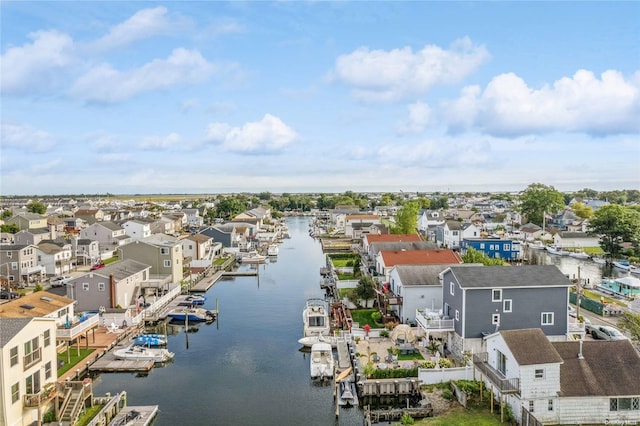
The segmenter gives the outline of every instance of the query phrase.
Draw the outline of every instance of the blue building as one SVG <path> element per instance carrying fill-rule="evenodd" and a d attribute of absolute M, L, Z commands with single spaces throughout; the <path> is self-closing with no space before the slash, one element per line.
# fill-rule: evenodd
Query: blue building
<path fill-rule="evenodd" d="M 500 258 L 509 261 L 519 260 L 521 256 L 520 242 L 515 240 L 507 239 L 488 239 L 466 238 L 461 241 L 461 251 L 464 255 L 469 246 L 478 251 L 483 252 L 487 257 L 494 258 Z"/>

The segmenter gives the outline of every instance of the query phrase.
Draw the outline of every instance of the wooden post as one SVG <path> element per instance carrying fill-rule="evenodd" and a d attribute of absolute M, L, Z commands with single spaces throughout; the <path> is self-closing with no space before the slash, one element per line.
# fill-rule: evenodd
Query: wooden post
<path fill-rule="evenodd" d="M 481 375 L 480 386 L 480 403 L 482 403 L 483 397 L 483 382 L 482 377 Z"/>
<path fill-rule="evenodd" d="M 504 409 L 503 411 L 504 402 L 504 398 L 502 394 L 500 396 L 500 421 L 502 424 L 504 416 L 503 415 Z"/>
<path fill-rule="evenodd" d="M 494 411 L 493 402 L 493 386 L 491 386 L 490 395 L 490 404 L 491 408 L 490 411 L 493 415 Z"/>

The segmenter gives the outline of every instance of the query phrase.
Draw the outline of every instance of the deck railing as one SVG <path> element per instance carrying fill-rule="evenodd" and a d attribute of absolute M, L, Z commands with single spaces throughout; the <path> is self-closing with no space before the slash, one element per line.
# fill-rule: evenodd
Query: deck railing
<path fill-rule="evenodd" d="M 473 362 L 476 368 L 477 368 L 503 393 L 520 393 L 519 384 L 519 378 L 514 378 L 508 379 L 499 371 L 491 366 L 488 362 L 488 353 L 482 352 L 473 355 Z"/>
<path fill-rule="evenodd" d="M 429 312 L 425 310 L 418 309 L 416 312 L 416 321 L 423 329 L 427 330 L 454 331 L 454 320 L 437 317 Z"/>
<path fill-rule="evenodd" d="M 91 315 L 84 321 L 73 324 L 70 328 L 63 327 L 56 329 L 56 338 L 62 340 L 70 340 L 84 332 L 99 325 L 99 315 Z"/>

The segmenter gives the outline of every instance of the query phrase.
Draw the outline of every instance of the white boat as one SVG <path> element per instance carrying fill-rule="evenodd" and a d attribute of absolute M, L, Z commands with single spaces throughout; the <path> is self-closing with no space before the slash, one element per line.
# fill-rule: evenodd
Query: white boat
<path fill-rule="evenodd" d="M 245 264 L 253 264 L 266 263 L 266 256 L 260 254 L 254 251 L 243 254 L 238 260 L 242 263 Z"/>
<path fill-rule="evenodd" d="M 322 334 L 318 334 L 320 335 L 310 336 L 304 337 L 298 340 L 299 343 L 305 347 L 312 347 L 316 343 L 328 343 L 333 347 L 331 348 L 336 348 L 337 346 L 338 337 L 334 336 L 326 336 Z"/>
<path fill-rule="evenodd" d="M 613 260 L 612 265 L 617 268 L 626 271 L 631 271 L 631 266 L 629 263 L 626 259 L 618 259 L 614 261 Z"/>
<path fill-rule="evenodd" d="M 563 256 L 568 256 L 569 252 L 561 248 L 554 245 L 551 245 L 546 247 L 546 249 L 549 254 Z"/>
<path fill-rule="evenodd" d="M 216 311 L 210 311 L 202 308 L 181 307 L 170 310 L 167 315 L 170 319 L 178 321 L 201 322 L 211 322 L 215 319 L 216 315 Z"/>
<path fill-rule="evenodd" d="M 582 251 L 575 251 L 573 252 L 569 252 L 569 256 L 574 258 L 581 259 L 589 259 L 590 257 L 586 252 Z"/>
<path fill-rule="evenodd" d="M 134 360 L 145 361 L 150 360 L 156 362 L 165 362 L 173 359 L 174 353 L 167 350 L 168 349 L 149 348 L 144 346 L 132 345 L 124 348 L 115 350 L 114 355 L 116 359 L 125 360 Z"/>
<path fill-rule="evenodd" d="M 310 366 L 310 375 L 312 379 L 324 379 L 333 377 L 334 365 L 334 361 L 331 344 L 326 343 L 316 343 L 311 347 Z"/>
<path fill-rule="evenodd" d="M 330 332 L 330 320 L 329 316 L 328 305 L 326 301 L 322 299 L 313 298 L 307 300 L 303 313 L 303 337 L 314 336 L 322 334 L 327 336 Z"/>
<path fill-rule="evenodd" d="M 277 244 L 272 244 L 268 246 L 267 251 L 267 255 L 273 257 L 278 256 L 279 252 L 279 248 Z"/>
<path fill-rule="evenodd" d="M 595 256 L 591 258 L 592 261 L 597 264 L 606 264 L 606 259 L 605 259 L 601 257 L 595 257 Z"/>

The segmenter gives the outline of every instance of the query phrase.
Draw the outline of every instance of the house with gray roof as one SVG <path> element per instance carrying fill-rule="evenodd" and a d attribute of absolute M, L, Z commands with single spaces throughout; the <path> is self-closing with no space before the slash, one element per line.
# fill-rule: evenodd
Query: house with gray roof
<path fill-rule="evenodd" d="M 485 351 L 483 337 L 499 331 L 532 328 L 539 328 L 552 340 L 566 340 L 575 334 L 584 334 L 583 323 L 569 323 L 568 307 L 569 303 L 569 289 L 573 283 L 554 265 L 532 265 L 528 266 L 491 267 L 483 266 L 453 266 L 442 272 L 443 292 L 443 316 L 452 322 L 447 334 L 447 345 L 453 354 L 459 356 L 468 350 L 474 353 Z"/>
<path fill-rule="evenodd" d="M 94 223 L 80 231 L 80 238 L 84 238 L 89 239 L 96 240 L 100 243 L 101 252 L 109 251 L 113 251 L 122 245 L 129 244 L 132 240 L 126 233 L 126 230 L 116 223 L 108 221 Z"/>
<path fill-rule="evenodd" d="M 517 330 L 503 330 L 486 337 L 486 351 L 473 354 L 473 362 L 480 379 L 492 390 L 496 400 L 507 404 L 519 424 L 551 424 L 555 425 L 598 424 L 637 424 L 640 420 L 640 382 L 637 375 L 640 370 L 640 356 L 628 340 L 608 341 L 550 341 L 541 328 L 532 328 Z"/>
<path fill-rule="evenodd" d="M 150 273 L 156 278 L 162 279 L 167 278 L 173 283 L 180 283 L 184 277 L 183 274 L 183 254 L 181 241 L 174 237 L 162 234 L 154 234 L 144 239 L 129 243 L 118 248 L 118 254 L 120 259 L 132 259 L 150 266 Z"/>

